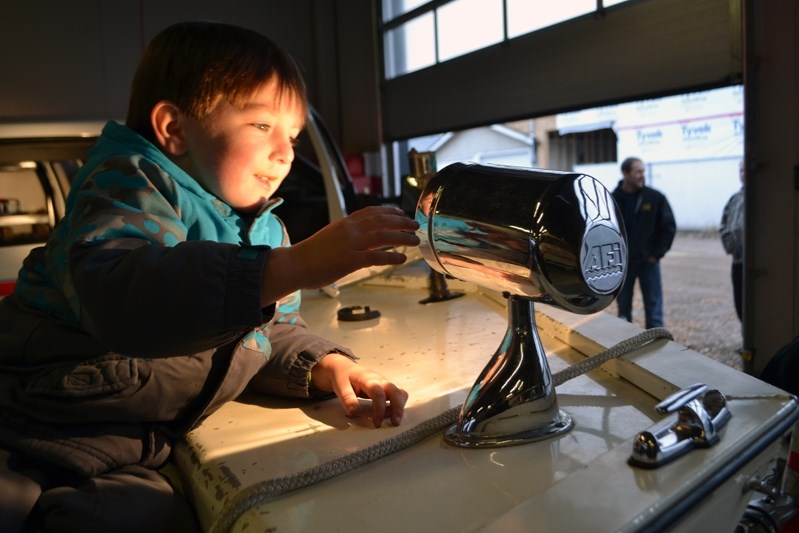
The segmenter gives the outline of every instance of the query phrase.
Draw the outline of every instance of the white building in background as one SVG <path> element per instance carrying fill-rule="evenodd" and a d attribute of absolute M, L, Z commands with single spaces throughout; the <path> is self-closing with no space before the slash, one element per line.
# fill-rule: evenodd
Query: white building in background
<path fill-rule="evenodd" d="M 612 190 L 620 178 L 619 162 L 630 156 L 640 157 L 645 163 L 647 170 L 647 184 L 661 191 L 667 196 L 674 211 L 679 230 L 704 230 L 717 228 L 727 199 L 740 188 L 739 165 L 744 149 L 743 86 L 725 88 L 580 111 L 555 116 L 558 132 L 587 131 L 591 128 L 611 127 L 617 135 L 617 162 L 611 163 L 575 165 L 573 170 L 594 176 Z"/>
<path fill-rule="evenodd" d="M 535 150 L 533 137 L 531 133 L 532 119 L 508 125 L 501 124 L 417 138 L 409 141 L 408 146 L 422 152 L 435 152 L 437 167 L 441 169 L 455 162 L 470 162 L 529 167 L 535 166 Z"/>
<path fill-rule="evenodd" d="M 464 161 L 531 167 L 544 167 L 581 172 L 595 177 L 611 190 L 615 188 L 621 176 L 619 165 L 628 156 L 640 157 L 646 164 L 647 184 L 665 193 L 672 207 L 680 230 L 715 230 L 718 226 L 724 205 L 729 197 L 740 188 L 739 163 L 743 155 L 743 86 L 734 86 L 719 89 L 590 109 L 537 119 L 535 129 L 532 120 L 448 133 L 410 140 L 408 146 L 417 150 L 435 152 L 439 169 L 453 162 Z M 599 163 L 579 163 L 548 165 L 552 158 L 545 152 L 551 150 L 552 137 L 610 129 L 616 134 L 616 160 Z M 551 130 L 542 134 L 542 124 Z"/>

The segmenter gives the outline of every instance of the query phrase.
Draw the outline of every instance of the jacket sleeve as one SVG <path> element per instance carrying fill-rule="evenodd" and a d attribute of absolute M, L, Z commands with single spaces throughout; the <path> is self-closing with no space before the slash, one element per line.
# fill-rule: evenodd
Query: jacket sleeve
<path fill-rule="evenodd" d="M 676 223 L 674 215 L 669 203 L 665 196 L 662 196 L 660 208 L 658 212 L 655 231 L 656 231 L 652 253 L 659 261 L 670 249 L 676 234 Z"/>
<path fill-rule="evenodd" d="M 269 320 L 274 312 L 274 306 L 262 309 L 259 301 L 263 266 L 269 255 L 269 247 L 250 248 L 208 241 L 186 241 L 187 229 L 181 220 L 175 192 L 154 167 L 128 165 L 121 170 L 114 168 L 101 170 L 90 177 L 73 197 L 66 241 L 66 274 L 61 277 L 62 288 L 83 328 L 111 350 L 124 354 L 153 357 L 194 353 L 220 345 Z"/>
<path fill-rule="evenodd" d="M 357 359 L 349 349 L 338 344 L 310 333 L 301 317 L 297 316 L 292 322 L 274 322 L 269 328 L 269 336 L 272 352 L 269 362 L 250 382 L 249 388 L 254 391 L 282 396 L 302 398 L 320 398 L 331 397 L 333 394 L 314 389 L 311 384 L 311 369 L 321 358 L 330 353 L 338 353 L 353 359 Z"/>
<path fill-rule="evenodd" d="M 80 295 L 80 324 L 100 342 L 116 353 L 146 357 L 162 357 L 196 353 L 232 342 L 249 330 L 269 320 L 274 310 L 274 306 L 262 309 L 260 303 L 260 288 L 263 266 L 270 249 L 259 250 L 254 258 L 237 246 L 203 241 L 184 242 L 174 247 L 161 246 L 135 239 L 116 239 L 88 245 L 75 245 L 69 257 L 76 292 Z"/>
<path fill-rule="evenodd" d="M 735 248 L 735 238 L 733 233 L 733 229 L 731 225 L 731 216 L 732 198 L 730 198 L 725 205 L 723 211 L 719 229 L 721 241 L 724 249 L 727 254 L 732 254 Z"/>
<path fill-rule="evenodd" d="M 298 291 L 279 300 L 272 322 L 266 328 L 265 332 L 269 340 L 270 350 L 269 363 L 250 381 L 249 388 L 258 392 L 291 397 L 309 398 L 330 397 L 331 393 L 315 390 L 311 384 L 311 369 L 321 358 L 330 353 L 338 353 L 356 360 L 354 354 L 347 348 L 329 340 L 313 334 L 308 329 L 300 314 L 302 292 Z M 290 246 L 290 240 L 284 226 L 282 246 Z"/>

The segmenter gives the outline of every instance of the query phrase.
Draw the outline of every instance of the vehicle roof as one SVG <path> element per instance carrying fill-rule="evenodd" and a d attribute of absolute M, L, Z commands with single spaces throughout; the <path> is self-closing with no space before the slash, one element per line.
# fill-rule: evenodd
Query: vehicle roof
<path fill-rule="evenodd" d="M 44 121 L 42 122 L 30 122 L 0 123 L 0 139 L 38 139 L 45 138 L 49 139 L 62 138 L 90 138 L 99 136 L 106 121 Z"/>
<path fill-rule="evenodd" d="M 98 138 L 105 124 L 105 121 L 55 121 L 53 122 L 36 122 L 0 123 L 0 163 L 7 163 L 30 160 L 34 161 L 68 159 L 84 159 L 88 151 Z"/>

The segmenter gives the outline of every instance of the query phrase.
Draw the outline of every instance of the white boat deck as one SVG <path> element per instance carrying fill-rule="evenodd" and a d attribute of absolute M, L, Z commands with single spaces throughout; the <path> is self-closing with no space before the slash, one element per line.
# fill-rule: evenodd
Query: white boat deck
<path fill-rule="evenodd" d="M 783 434 L 790 432 L 797 413 L 792 397 L 745 374 L 715 362 L 670 341 L 657 340 L 617 360 L 557 386 L 559 407 L 571 415 L 576 426 L 563 436 L 524 445 L 489 449 L 463 449 L 444 444 L 440 432 L 410 447 L 326 481 L 273 498 L 257 497 L 229 530 L 248 533 L 264 531 L 475 531 L 650 531 L 669 524 L 731 532 L 752 495 L 742 487 L 752 475 L 765 475 L 772 460 L 787 453 Z M 176 463 L 183 473 L 185 488 L 193 496 L 204 529 L 231 517 L 230 498 L 250 487 L 262 487 L 267 480 L 301 472 L 348 455 L 405 432 L 461 404 L 469 388 L 498 347 L 506 329 L 506 311 L 502 299 L 468 287 L 465 297 L 425 306 L 417 303 L 427 296 L 424 272 L 418 265 L 399 270 L 396 276 L 345 286 L 336 300 L 319 292 L 304 295 L 303 316 L 315 332 L 352 348 L 366 365 L 384 374 L 410 393 L 403 425 L 372 428 L 366 404 L 360 418 L 346 418 L 337 399 L 321 402 L 304 402 L 248 395 L 223 407 L 198 427 L 176 451 Z M 678 389 L 700 381 L 727 394 L 732 417 L 721 433 L 721 443 L 707 449 L 698 449 L 656 470 L 643 470 L 627 465 L 635 434 L 668 420 L 655 412 L 654 404 Z M 553 373 L 642 331 L 603 312 L 583 317 L 537 304 L 537 322 Z M 335 311 L 354 304 L 380 310 L 381 318 L 363 322 L 339 323 Z"/>

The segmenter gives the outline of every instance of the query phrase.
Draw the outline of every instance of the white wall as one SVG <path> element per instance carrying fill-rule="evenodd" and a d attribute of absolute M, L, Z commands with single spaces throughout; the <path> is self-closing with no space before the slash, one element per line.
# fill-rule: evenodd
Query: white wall
<path fill-rule="evenodd" d="M 678 230 L 698 231 L 717 230 L 719 225 L 723 208 L 730 196 L 740 188 L 739 171 L 739 157 L 713 160 L 649 163 L 646 169 L 646 183 L 666 195 L 675 214 Z M 615 189 L 621 176 L 619 163 L 605 163 L 575 166 L 574 170 L 594 177 L 610 190 Z"/>
<path fill-rule="evenodd" d="M 660 163 L 650 166 L 647 178 L 649 184 L 666 195 L 674 212 L 678 228 L 682 230 L 705 230 L 718 228 L 724 206 L 731 195 L 740 189 L 741 185 L 739 177 L 739 158 L 711 160 L 692 162 Z"/>

